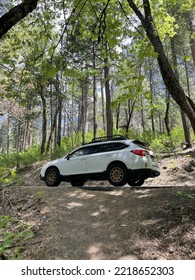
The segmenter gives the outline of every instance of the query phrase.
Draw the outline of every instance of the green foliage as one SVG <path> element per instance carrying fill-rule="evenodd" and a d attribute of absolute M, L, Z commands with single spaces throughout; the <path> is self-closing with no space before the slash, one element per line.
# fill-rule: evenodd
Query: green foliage
<path fill-rule="evenodd" d="M 25 242 L 34 237 L 34 235 L 32 231 L 28 225 L 21 224 L 20 222 L 13 218 L 9 216 L 0 216 L 0 241 L 1 239 L 0 248 L 0 257 L 5 257 L 9 259 L 19 259 L 21 254 L 22 248 L 25 244 Z M 13 253 L 10 253 L 10 249 L 12 249 L 11 252 Z"/>
<path fill-rule="evenodd" d="M 195 194 L 194 193 L 190 193 L 185 191 L 178 191 L 177 194 L 179 196 L 182 198 L 193 199 L 195 198 Z"/>
<path fill-rule="evenodd" d="M 152 140 L 151 145 L 154 151 L 161 152 L 173 152 L 176 148 L 180 148 L 183 141 L 184 143 L 185 141 L 184 133 L 182 127 L 179 126 L 172 129 L 170 137 L 167 134 L 163 134 L 159 135 Z"/>
<path fill-rule="evenodd" d="M 11 184 L 16 178 L 16 173 L 15 169 L 0 167 L 0 186 L 5 186 Z"/>
<path fill-rule="evenodd" d="M 14 182 L 15 185 L 21 185 L 22 182 L 20 177 L 17 174 L 17 169 L 29 167 L 30 166 L 34 163 L 38 161 L 43 159 L 43 155 L 42 158 L 40 152 L 40 147 L 38 146 L 34 146 L 21 153 L 16 153 L 4 154 L 0 155 L 0 186 L 6 186 L 11 184 Z"/>
<path fill-rule="evenodd" d="M 31 165 L 37 161 L 41 159 L 40 148 L 39 146 L 33 146 L 27 149 L 27 150 L 20 153 L 16 153 L 4 154 L 0 155 L 0 166 L 3 166 L 5 170 L 7 167 L 9 170 L 16 167 L 27 167 Z"/>

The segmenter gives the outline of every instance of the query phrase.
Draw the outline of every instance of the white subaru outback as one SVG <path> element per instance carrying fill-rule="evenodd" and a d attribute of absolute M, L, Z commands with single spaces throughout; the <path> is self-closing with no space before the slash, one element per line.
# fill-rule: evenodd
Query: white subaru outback
<path fill-rule="evenodd" d="M 42 167 L 40 175 L 41 180 L 45 181 L 47 186 L 58 186 L 61 181 L 70 182 L 72 186 L 83 186 L 86 181 L 93 180 L 108 180 L 111 185 L 116 186 L 122 186 L 127 183 L 131 186 L 141 186 L 147 178 L 159 176 L 160 172 L 156 158 L 153 152 L 147 148 L 147 147 L 144 143 L 137 140 L 129 140 L 122 136 L 118 135 L 106 136 L 93 139 L 90 143 L 86 144 L 81 147 L 74 150 L 63 158 L 57 159 L 49 162 Z"/>

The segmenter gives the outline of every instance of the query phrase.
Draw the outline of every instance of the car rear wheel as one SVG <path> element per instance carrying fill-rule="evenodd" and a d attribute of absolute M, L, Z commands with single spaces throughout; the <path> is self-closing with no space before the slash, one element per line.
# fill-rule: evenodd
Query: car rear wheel
<path fill-rule="evenodd" d="M 131 186 L 140 186 L 144 184 L 144 179 L 138 178 L 136 179 L 132 179 L 128 180 L 128 184 Z"/>
<path fill-rule="evenodd" d="M 54 167 L 49 168 L 46 172 L 45 177 L 45 182 L 47 186 L 57 186 L 61 183 L 60 176 L 58 169 Z"/>
<path fill-rule="evenodd" d="M 127 180 L 127 170 L 125 166 L 119 163 L 114 163 L 116 164 L 112 164 L 108 169 L 107 175 L 109 183 L 114 186 L 122 186 L 126 184 Z"/>

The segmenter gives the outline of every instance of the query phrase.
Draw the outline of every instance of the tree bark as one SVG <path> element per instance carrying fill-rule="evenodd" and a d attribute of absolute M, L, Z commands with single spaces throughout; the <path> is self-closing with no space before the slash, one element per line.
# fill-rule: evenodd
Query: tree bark
<path fill-rule="evenodd" d="M 58 97 L 58 104 L 59 108 L 58 121 L 57 136 L 57 146 L 60 147 L 61 143 L 61 139 L 62 123 L 62 98 L 60 97 Z"/>
<path fill-rule="evenodd" d="M 149 64 L 149 73 L 150 89 L 150 95 L 151 93 L 150 102 L 151 108 L 150 110 L 151 122 L 152 131 L 154 138 L 156 134 L 155 128 L 154 115 L 154 99 L 153 84 L 153 75 L 152 71 L 151 62 Z"/>
<path fill-rule="evenodd" d="M 47 134 L 47 114 L 46 110 L 47 112 L 46 100 L 44 96 L 42 95 L 44 94 L 40 94 L 42 102 L 42 134 L 41 149 L 41 153 L 42 155 L 45 151 L 45 147 Z"/>
<path fill-rule="evenodd" d="M 35 9 L 36 9 L 38 1 L 39 0 L 24 0 L 22 3 L 14 7 L 0 18 L 0 38 L 5 34 L 15 25 L 22 19 L 24 18 Z"/>
<path fill-rule="evenodd" d="M 170 133 L 170 130 L 171 132 L 170 127 L 169 115 L 170 103 L 170 95 L 167 91 L 166 94 L 166 110 L 164 119 L 165 125 L 167 132 L 168 136 L 172 135 Z"/>
<path fill-rule="evenodd" d="M 107 124 L 106 126 L 105 110 L 105 104 L 104 91 L 104 87 L 102 78 L 100 82 L 101 84 L 101 94 L 102 108 L 102 120 L 104 133 L 106 133 L 106 128 Z"/>
<path fill-rule="evenodd" d="M 97 121 L 97 103 L 96 86 L 96 74 L 94 74 L 93 77 L 93 135 L 94 133 L 93 137 L 96 138 L 97 136 L 97 130 L 98 126 Z M 95 47 L 95 43 L 93 43 L 93 68 L 95 71 L 96 67 L 96 58 Z"/>
<path fill-rule="evenodd" d="M 184 91 L 171 66 L 165 53 L 164 48 L 161 41 L 154 23 L 154 21 L 151 13 L 150 4 L 148 0 L 143 0 L 144 7 L 145 17 L 144 16 L 136 5 L 133 0 L 127 0 L 129 5 L 133 10 L 141 22 L 152 45 L 153 45 L 155 51 L 158 55 L 157 59 L 163 80 L 170 94 L 183 111 L 186 113 L 191 123 L 194 132 L 195 134 L 195 112 L 191 103 L 193 103 L 192 100 L 190 102 L 188 97 L 186 96 Z"/>
<path fill-rule="evenodd" d="M 60 107 L 59 109 L 59 104 L 58 107 L 57 107 L 53 118 L 53 122 L 52 122 L 50 134 L 48 138 L 47 146 L 46 150 L 47 152 L 49 151 L 52 139 L 52 135 L 53 135 L 55 128 L 56 130 L 57 122 L 57 118 L 59 111 Z"/>

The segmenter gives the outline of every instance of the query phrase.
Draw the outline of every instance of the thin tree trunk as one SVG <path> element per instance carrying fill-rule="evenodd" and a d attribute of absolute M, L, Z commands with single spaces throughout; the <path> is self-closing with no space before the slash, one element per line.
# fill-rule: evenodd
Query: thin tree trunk
<path fill-rule="evenodd" d="M 126 125 L 125 127 L 126 137 L 128 137 L 129 128 L 133 114 L 134 108 L 136 101 L 135 99 L 131 104 L 131 99 L 129 99 L 127 105 L 128 105 L 128 109 L 125 110 L 126 116 Z"/>
<path fill-rule="evenodd" d="M 85 136 L 88 129 L 87 126 L 88 126 L 87 123 L 88 122 L 87 117 L 88 113 L 87 111 L 88 103 L 87 105 L 88 88 L 88 81 L 87 79 L 82 81 L 82 95 L 81 112 L 81 121 L 82 127 L 81 125 L 82 135 L 82 142 L 84 145 L 85 141 Z"/>
<path fill-rule="evenodd" d="M 116 110 L 116 127 L 117 131 L 119 128 L 119 124 L 120 118 L 119 120 L 120 116 L 120 103 L 119 103 Z"/>
<path fill-rule="evenodd" d="M 96 87 L 96 76 L 94 73 L 93 78 L 93 135 L 95 139 L 97 136 L 97 126 L 98 128 L 97 119 L 97 111 L 96 113 L 97 104 Z M 95 43 L 93 43 L 93 68 L 95 71 L 96 67 L 96 63 L 95 50 Z"/>
<path fill-rule="evenodd" d="M 50 148 L 51 144 L 52 136 L 55 131 L 57 124 L 57 118 L 59 111 L 59 106 L 58 106 L 54 115 L 53 120 L 51 125 L 51 129 L 50 134 L 48 138 L 47 146 L 46 151 L 48 152 Z"/>
<path fill-rule="evenodd" d="M 168 91 L 166 91 L 166 106 L 165 117 L 164 119 L 165 125 L 167 132 L 168 136 L 170 136 L 170 124 L 169 117 L 170 101 L 170 93 L 169 95 Z"/>
<path fill-rule="evenodd" d="M 153 85 L 152 72 L 151 63 L 150 63 L 149 67 L 150 69 L 149 71 L 150 75 L 150 79 L 149 77 L 150 83 L 150 91 L 151 95 L 150 102 L 151 107 L 150 112 L 151 119 L 151 123 L 153 135 L 155 138 L 155 133 L 156 135 L 155 130 L 154 115 L 154 108 L 153 110 L 154 104 L 154 100 Z"/>
<path fill-rule="evenodd" d="M 103 82 L 101 79 L 100 83 L 101 81 L 101 93 L 102 107 L 102 115 L 103 127 L 104 133 L 106 133 L 106 129 L 107 123 L 106 125 L 105 110 L 105 105 L 104 90 Z"/>
<path fill-rule="evenodd" d="M 106 131 L 107 135 L 112 135 L 113 133 L 113 120 L 111 108 L 111 95 L 110 90 L 109 73 L 108 58 L 107 43 L 106 41 L 106 56 L 104 60 L 104 72 L 105 86 L 106 104 Z"/>
<path fill-rule="evenodd" d="M 47 109 L 46 104 L 46 100 L 44 96 L 42 95 L 44 94 L 40 94 L 42 102 L 42 134 L 41 149 L 41 153 L 42 155 L 45 151 L 45 147 L 47 134 L 47 112 L 46 114 Z"/>
<path fill-rule="evenodd" d="M 10 144 L 10 138 L 9 134 L 10 126 L 10 117 L 9 112 L 8 110 L 7 123 L 7 154 L 9 154 Z"/>
<path fill-rule="evenodd" d="M 144 115 L 143 102 L 143 96 L 142 93 L 140 97 L 141 107 L 141 113 L 142 127 L 144 133 L 145 131 L 145 126 Z"/>
<path fill-rule="evenodd" d="M 58 121 L 57 136 L 57 146 L 61 147 L 60 146 L 61 144 L 61 140 L 62 124 L 62 101 L 61 97 L 58 97 L 58 104 L 59 108 Z"/>

